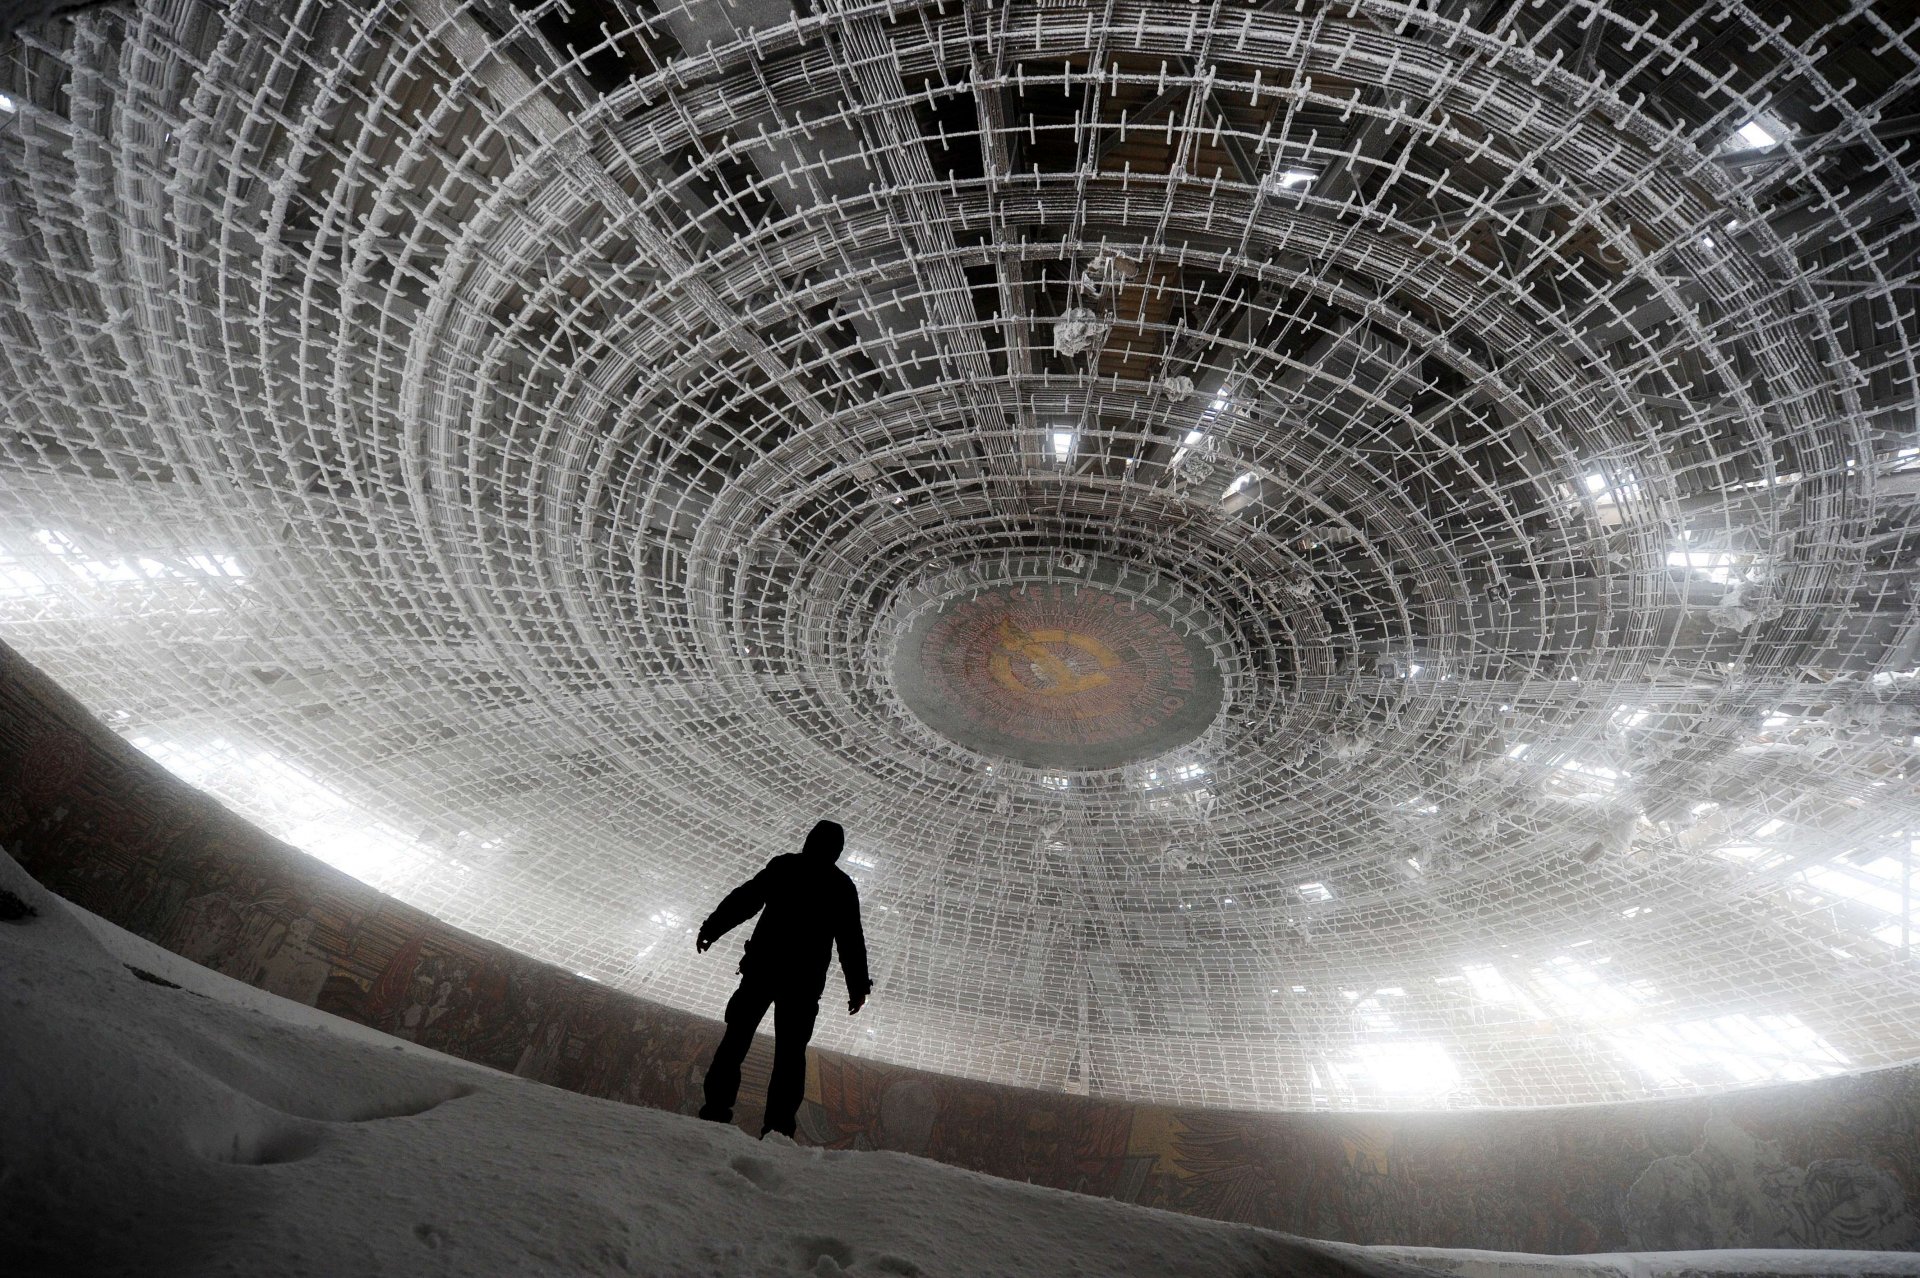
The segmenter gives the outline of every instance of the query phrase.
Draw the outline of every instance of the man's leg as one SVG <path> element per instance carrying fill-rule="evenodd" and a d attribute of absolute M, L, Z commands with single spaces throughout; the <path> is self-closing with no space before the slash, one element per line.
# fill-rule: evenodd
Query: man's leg
<path fill-rule="evenodd" d="M 773 990 L 749 974 L 743 977 L 740 985 L 728 1002 L 725 1013 L 726 1030 L 707 1071 L 704 1087 L 705 1102 L 699 1113 L 702 1118 L 723 1122 L 730 1122 L 741 1079 L 741 1066 L 758 1026 L 773 998 Z"/>
<path fill-rule="evenodd" d="M 799 1105 L 803 1099 L 806 1075 L 806 1049 L 817 1017 L 820 992 L 812 989 L 781 991 L 775 1003 L 775 1056 L 769 1086 L 763 1133 L 776 1130 L 790 1137 L 795 1133 Z"/>

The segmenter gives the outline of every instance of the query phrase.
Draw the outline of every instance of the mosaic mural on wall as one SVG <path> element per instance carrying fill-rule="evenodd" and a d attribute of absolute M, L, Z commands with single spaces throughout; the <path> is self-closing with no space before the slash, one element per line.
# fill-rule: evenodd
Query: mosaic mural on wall
<path fill-rule="evenodd" d="M 1920 1249 L 1920 1067 L 1696 1100 L 1535 1111 L 1381 1115 L 1275 1114 L 1173 1109 L 998 1087 L 815 1051 L 799 1126 L 802 1141 L 835 1148 L 899 1150 L 1006 1177 L 1342 1241 L 1562 1252 L 1740 1246 Z M 49 888 L 126 928 L 227 975 L 456 1056 L 595 1096 L 691 1113 L 719 1023 L 649 1003 L 445 926 L 272 839 L 169 775 L 102 725 L 10 649 L 0 644 L 0 842 Z M 757 1131 L 772 1052 L 763 1038 L 747 1058 L 737 1121 Z"/>

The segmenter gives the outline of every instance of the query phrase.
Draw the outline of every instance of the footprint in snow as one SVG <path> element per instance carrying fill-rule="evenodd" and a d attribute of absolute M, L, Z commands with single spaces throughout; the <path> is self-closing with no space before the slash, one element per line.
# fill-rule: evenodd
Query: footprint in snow
<path fill-rule="evenodd" d="M 731 1169 L 763 1191 L 773 1193 L 784 1186 L 785 1178 L 770 1161 L 745 1155 L 732 1158 L 729 1164 Z"/>
<path fill-rule="evenodd" d="M 820 1278 L 833 1278 L 844 1273 L 854 1262 L 854 1250 L 850 1245 L 838 1239 L 820 1236 L 810 1236 L 798 1240 L 798 1251 L 801 1265 Z"/>

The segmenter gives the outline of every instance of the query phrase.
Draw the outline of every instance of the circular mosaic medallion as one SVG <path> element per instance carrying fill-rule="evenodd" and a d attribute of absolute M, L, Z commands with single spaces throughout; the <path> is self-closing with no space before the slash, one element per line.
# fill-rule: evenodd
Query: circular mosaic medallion
<path fill-rule="evenodd" d="M 1096 771 L 1150 758 L 1189 742 L 1206 729 L 1220 709 L 1223 681 L 1208 649 L 1198 636 L 1176 628 L 1169 613 L 1138 597 L 1078 583 L 1044 583 L 990 588 L 955 597 L 924 613 L 908 628 L 894 661 L 894 683 L 901 697 L 922 720 L 946 737 L 970 749 L 1037 767 Z"/>

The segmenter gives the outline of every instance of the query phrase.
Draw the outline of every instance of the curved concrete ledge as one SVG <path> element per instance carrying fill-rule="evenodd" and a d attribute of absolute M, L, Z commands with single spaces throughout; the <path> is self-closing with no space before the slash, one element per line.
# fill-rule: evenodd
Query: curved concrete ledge
<path fill-rule="evenodd" d="M 1512 1112 L 1347 1115 L 1181 1110 L 1015 1089 L 901 1069 L 822 1051 L 811 1061 L 801 1138 L 817 1145 L 890 1148 L 1017 1179 L 1343 1242 L 1561 1253 L 1757 1247 L 1920 1249 L 1920 1069 L 1910 1067 L 1697 1100 Z M 627 995 L 444 925 L 263 834 L 134 750 L 10 648 L 0 645 L 0 842 L 46 887 L 140 936 L 244 982 L 458 1057 L 591 1095 L 690 1113 L 719 1024 Z M 763 1039 L 748 1060 L 740 1123 L 756 1131 L 771 1049 Z"/>

